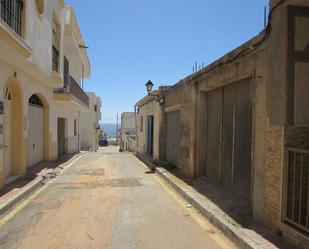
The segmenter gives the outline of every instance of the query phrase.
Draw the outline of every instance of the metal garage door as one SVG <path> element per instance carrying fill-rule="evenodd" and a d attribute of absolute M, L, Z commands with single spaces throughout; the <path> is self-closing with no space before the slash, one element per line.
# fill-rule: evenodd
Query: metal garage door
<path fill-rule="evenodd" d="M 223 109 L 223 135 L 222 140 L 223 140 L 222 163 L 222 184 L 247 199 L 250 199 L 251 189 L 251 154 L 252 132 L 252 106 L 251 85 L 251 81 L 247 79 L 224 88 Z"/>
<path fill-rule="evenodd" d="M 224 186 L 245 198 L 250 200 L 251 188 L 251 154 L 252 132 L 252 107 L 251 84 L 250 78 L 217 90 L 207 93 L 207 127 L 206 162 L 206 176 L 219 182 Z"/>
<path fill-rule="evenodd" d="M 28 167 L 30 167 L 39 162 L 43 160 L 43 117 L 44 111 L 43 107 L 33 105 L 29 104 L 28 115 L 29 120 L 28 141 Z"/>
<path fill-rule="evenodd" d="M 166 129 L 167 136 L 166 147 L 166 158 L 168 162 L 175 166 L 179 167 L 180 144 L 180 111 L 177 111 L 168 113 L 167 112 L 166 119 L 167 124 Z"/>
<path fill-rule="evenodd" d="M 214 91 L 207 93 L 207 137 L 206 160 L 206 176 L 207 176 L 215 180 L 220 181 L 221 163 L 221 145 L 222 123 L 222 88 Z"/>

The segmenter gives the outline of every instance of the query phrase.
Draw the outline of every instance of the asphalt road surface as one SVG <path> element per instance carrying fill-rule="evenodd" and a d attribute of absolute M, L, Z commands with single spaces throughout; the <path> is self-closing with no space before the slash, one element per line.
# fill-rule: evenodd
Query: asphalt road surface
<path fill-rule="evenodd" d="M 88 153 L 77 160 L 59 176 L 41 189 L 0 219 L 0 249 L 7 249 L 19 248 L 28 249 L 126 249 L 201 249 L 238 248 L 213 226 L 193 208 L 188 208 L 188 203 L 155 174 L 145 174 L 147 168 L 133 155 L 129 153 L 119 153 L 116 147 L 102 148 L 98 153 Z"/>

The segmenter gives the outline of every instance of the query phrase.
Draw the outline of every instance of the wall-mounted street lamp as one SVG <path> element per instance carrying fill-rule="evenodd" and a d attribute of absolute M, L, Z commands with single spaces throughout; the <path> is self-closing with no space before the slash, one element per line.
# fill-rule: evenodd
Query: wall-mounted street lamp
<path fill-rule="evenodd" d="M 150 96 L 154 85 L 152 82 L 152 81 L 149 80 L 145 85 L 149 96 Z"/>
<path fill-rule="evenodd" d="M 159 92 L 157 93 L 152 93 L 152 91 L 154 84 L 150 80 L 145 84 L 146 88 L 147 92 L 148 92 L 148 96 L 154 96 L 156 101 L 159 102 L 160 105 L 163 105 L 165 103 L 165 99 L 163 94 Z"/>

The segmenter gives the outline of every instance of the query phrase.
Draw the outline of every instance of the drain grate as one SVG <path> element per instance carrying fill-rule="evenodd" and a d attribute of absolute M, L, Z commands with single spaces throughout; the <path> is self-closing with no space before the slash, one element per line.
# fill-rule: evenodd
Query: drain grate
<path fill-rule="evenodd" d="M 52 209 L 56 209 L 60 208 L 63 204 L 63 201 L 61 201 L 53 199 L 42 199 L 40 200 L 34 200 L 30 202 L 27 206 L 29 208 L 35 208 Z"/>

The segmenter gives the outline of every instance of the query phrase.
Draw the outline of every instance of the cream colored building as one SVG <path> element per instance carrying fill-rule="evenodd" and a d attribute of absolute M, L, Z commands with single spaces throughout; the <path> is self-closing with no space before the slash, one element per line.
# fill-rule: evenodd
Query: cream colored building
<path fill-rule="evenodd" d="M 12 180 L 17 176 L 24 175 L 29 167 L 43 160 L 55 160 L 64 153 L 78 152 L 80 148 L 80 121 L 81 113 L 89 111 L 89 99 L 82 89 L 81 85 L 82 79 L 90 77 L 90 64 L 81 34 L 73 10 L 61 0 L 40 1 L 36 0 L 21 1 L 13 0 L 15 8 L 4 6 L 5 1 L 1 1 L 0 6 L 0 125 L 0 187 Z"/>
<path fill-rule="evenodd" d="M 89 107 L 90 111 L 86 113 L 82 113 L 81 116 L 81 146 L 82 150 L 86 150 L 97 151 L 98 149 L 100 130 L 100 126 L 99 122 L 101 119 L 101 115 L 100 111 L 101 107 L 101 102 L 100 98 L 95 95 L 95 93 L 91 92 L 87 92 L 87 94 L 89 98 Z"/>
<path fill-rule="evenodd" d="M 128 151 L 135 152 L 136 150 L 136 116 L 134 112 L 123 112 L 121 115 L 121 130 L 120 135 L 121 137 L 120 146 L 123 151 Z"/>
<path fill-rule="evenodd" d="M 136 103 L 137 113 L 137 125 L 136 130 L 137 137 L 136 141 L 137 153 L 141 155 L 146 155 L 150 156 L 153 160 L 159 160 L 160 140 L 160 124 L 162 120 L 162 113 L 161 106 L 154 96 L 147 96 Z M 154 90 L 153 94 L 157 94 L 159 92 Z"/>

